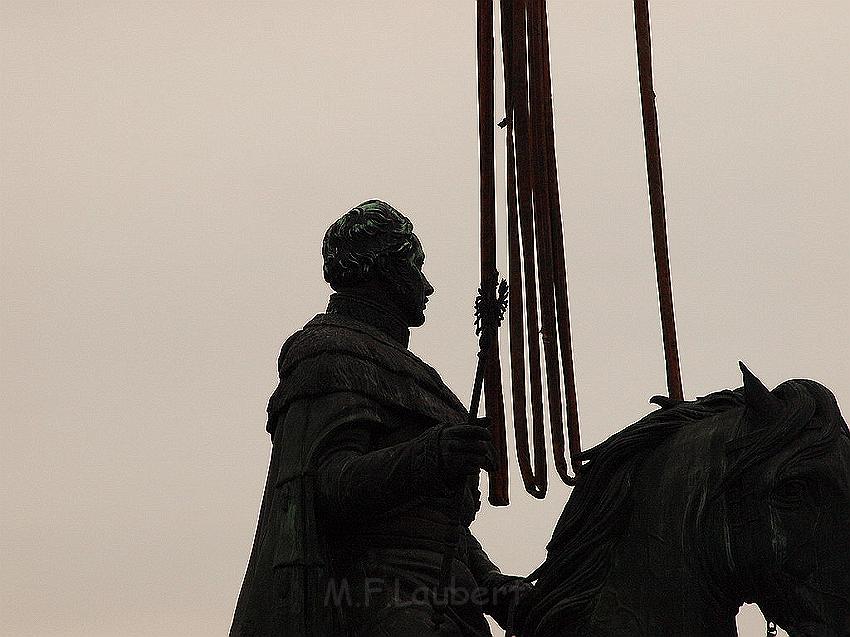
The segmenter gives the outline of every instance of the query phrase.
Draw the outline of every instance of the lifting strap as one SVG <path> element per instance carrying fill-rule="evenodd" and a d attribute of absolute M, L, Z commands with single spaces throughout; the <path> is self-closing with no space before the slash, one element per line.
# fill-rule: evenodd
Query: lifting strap
<path fill-rule="evenodd" d="M 544 498 L 548 488 L 545 422 L 549 421 L 555 468 L 563 483 L 575 485 L 575 472 L 580 470 L 581 444 L 572 347 L 566 267 L 555 149 L 547 8 L 545 0 L 502 0 L 500 5 L 505 117 L 499 126 L 505 129 L 506 159 L 509 321 L 512 410 L 518 463 L 525 488 L 533 497 Z M 660 151 L 652 79 L 648 0 L 634 0 L 639 72 L 655 255 L 669 393 L 674 400 L 682 397 L 668 259 Z M 496 220 L 494 156 L 494 0 L 477 0 L 478 34 L 478 70 L 481 231 L 481 281 L 490 280 L 496 273 Z M 508 477 L 506 431 L 498 343 L 493 342 L 484 383 L 485 409 L 492 423 L 497 455 L 496 468 L 489 473 L 491 505 L 508 504 Z"/>
<path fill-rule="evenodd" d="M 480 204 L 480 261 L 482 282 L 497 280 L 496 248 L 496 221 L 494 143 L 494 69 L 493 0 L 478 0 L 477 7 L 478 21 L 478 92 L 479 114 Z M 489 502 L 496 507 L 508 505 L 508 479 L 507 446 L 498 337 L 491 340 L 484 377 L 485 414 L 490 418 L 496 455 L 496 466 L 489 474 Z"/>
<path fill-rule="evenodd" d="M 647 170 L 657 282 L 669 397 L 678 400 L 684 399 L 678 353 L 669 263 L 661 159 L 657 115 L 653 82 L 650 21 L 648 0 L 634 0 L 636 42 Z"/>
<path fill-rule="evenodd" d="M 513 421 L 520 472 L 526 490 L 539 499 L 545 496 L 548 486 L 545 422 L 549 422 L 556 471 L 567 484 L 575 483 L 569 468 L 578 466 L 575 457 L 581 450 L 574 376 L 565 261 L 554 140 L 546 0 L 502 0 L 500 10 L 505 96 L 505 113 L 507 194 L 508 276 L 512 292 L 509 301 L 509 325 Z M 493 83 L 482 64 L 492 69 L 492 48 L 487 49 L 485 41 L 492 41 L 492 0 L 479 0 L 479 91 L 484 77 Z M 481 142 L 482 192 L 493 161 L 489 137 Z M 506 485 L 506 459 L 500 459 L 495 478 L 491 474 L 491 485 Z M 485 232 L 495 244 L 495 226 L 485 226 L 482 216 L 482 247 Z M 483 119 L 486 109 L 479 100 L 479 114 Z M 488 136 L 491 132 L 481 123 L 480 133 Z M 496 384 L 485 386 L 485 395 Z M 568 443 L 570 461 L 565 450 Z"/>

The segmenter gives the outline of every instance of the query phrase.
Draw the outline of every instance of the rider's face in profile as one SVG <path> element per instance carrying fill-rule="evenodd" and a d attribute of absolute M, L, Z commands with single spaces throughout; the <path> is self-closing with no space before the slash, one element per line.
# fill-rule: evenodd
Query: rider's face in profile
<path fill-rule="evenodd" d="M 407 255 L 399 257 L 399 261 L 395 264 L 391 276 L 393 280 L 391 299 L 401 312 L 404 319 L 410 327 L 417 327 L 423 325 L 425 321 L 425 309 L 429 295 L 434 294 L 434 289 L 423 272 L 425 257 L 424 251 L 418 238 L 415 234 L 411 236 L 413 248 Z"/>

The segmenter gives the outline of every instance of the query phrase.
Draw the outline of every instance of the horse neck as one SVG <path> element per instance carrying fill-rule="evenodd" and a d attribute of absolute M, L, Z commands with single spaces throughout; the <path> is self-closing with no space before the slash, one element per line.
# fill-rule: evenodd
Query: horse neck
<path fill-rule="evenodd" d="M 738 605 L 718 592 L 723 590 L 724 583 L 712 581 L 711 575 L 694 572 L 688 568 L 686 556 L 674 543 L 634 532 L 623 538 L 616 549 L 607 578 L 600 591 L 594 612 L 584 634 L 593 635 L 656 637 L 733 637 L 737 635 L 735 619 Z"/>
<path fill-rule="evenodd" d="M 682 637 L 732 637 L 737 635 L 735 619 L 740 602 L 732 591 L 739 588 L 726 559 L 727 535 L 721 503 L 705 504 L 701 485 L 716 479 L 721 467 L 710 467 L 704 462 L 681 462 L 681 458 L 718 458 L 720 439 L 706 427 L 664 445 L 651 454 L 634 479 L 632 514 L 624 534 L 613 549 L 609 571 L 601 590 L 586 634 Z M 703 505 L 710 508 L 696 526 L 692 514 Z"/>

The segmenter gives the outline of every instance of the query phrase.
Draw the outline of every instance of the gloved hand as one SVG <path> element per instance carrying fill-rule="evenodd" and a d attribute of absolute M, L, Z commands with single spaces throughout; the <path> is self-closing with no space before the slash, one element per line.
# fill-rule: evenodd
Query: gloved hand
<path fill-rule="evenodd" d="M 478 417 L 474 426 L 464 423 L 449 423 L 433 426 L 412 441 L 396 446 L 400 450 L 404 450 L 410 454 L 410 487 L 417 493 L 437 494 L 445 496 L 462 485 L 466 478 L 477 473 L 480 469 L 493 467 L 495 462 L 495 451 L 493 447 L 487 419 Z"/>
<path fill-rule="evenodd" d="M 477 418 L 475 425 L 465 424 L 446 424 L 439 427 L 438 442 L 438 454 L 441 476 L 444 482 L 449 485 L 455 484 L 462 481 L 468 476 L 475 475 L 482 469 L 490 469 L 494 467 L 496 457 L 488 420 L 484 418 Z"/>
<path fill-rule="evenodd" d="M 495 573 L 480 584 L 485 591 L 483 611 L 490 616 L 504 629 L 509 629 L 509 622 L 512 618 L 512 612 L 529 595 L 533 593 L 534 585 L 522 577 Z"/>

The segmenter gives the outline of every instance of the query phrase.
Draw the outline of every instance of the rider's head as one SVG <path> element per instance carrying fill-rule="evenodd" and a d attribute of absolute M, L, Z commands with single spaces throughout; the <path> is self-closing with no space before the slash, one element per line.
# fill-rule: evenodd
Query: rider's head
<path fill-rule="evenodd" d="M 332 224 L 325 234 L 322 248 L 324 278 L 335 291 L 369 294 L 387 302 L 411 327 L 422 325 L 425 319 L 424 312 L 427 297 L 435 291 L 422 272 L 425 255 L 418 237 L 414 234 L 412 222 L 388 203 L 378 200 L 369 200 L 352 209 Z"/>

